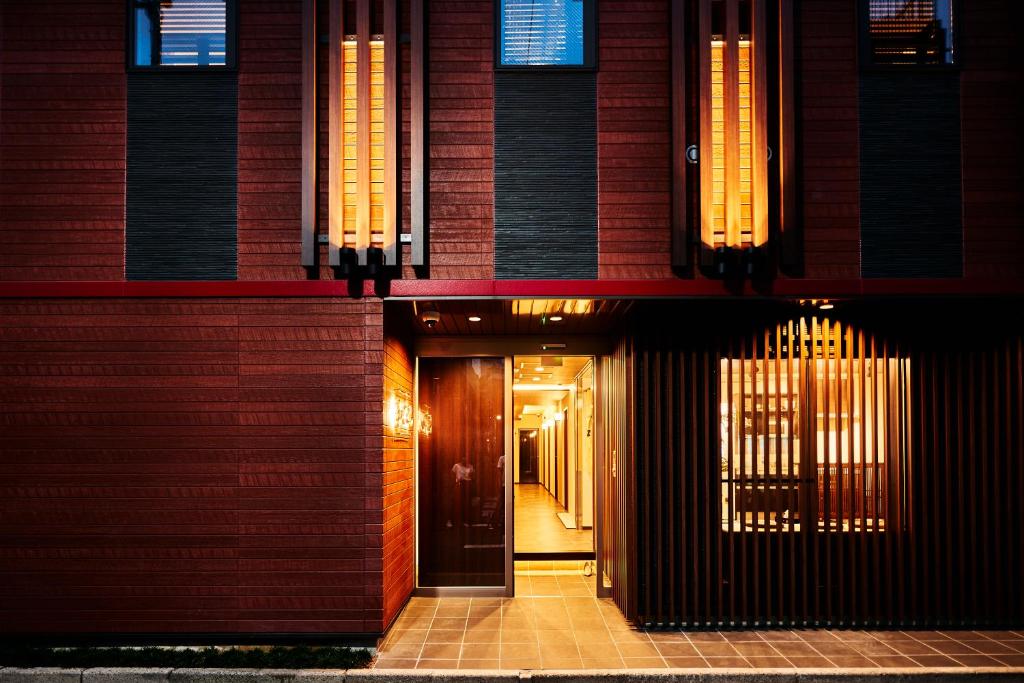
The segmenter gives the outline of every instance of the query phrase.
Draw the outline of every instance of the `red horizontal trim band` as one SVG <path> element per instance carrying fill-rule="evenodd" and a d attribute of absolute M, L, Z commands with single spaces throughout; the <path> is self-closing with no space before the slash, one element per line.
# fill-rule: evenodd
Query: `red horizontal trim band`
<path fill-rule="evenodd" d="M 940 279 L 896 280 L 892 279 L 846 280 L 818 279 L 783 279 L 757 287 L 750 283 L 732 284 L 717 280 L 661 280 L 398 280 L 387 283 L 364 282 L 362 288 L 344 281 L 174 281 L 162 282 L 88 281 L 33 281 L 0 283 L 0 298 L 173 297 L 331 297 L 370 296 L 408 298 L 667 298 L 693 297 L 763 297 L 834 298 L 876 296 L 991 295 L 1024 296 L 1024 280 Z"/>

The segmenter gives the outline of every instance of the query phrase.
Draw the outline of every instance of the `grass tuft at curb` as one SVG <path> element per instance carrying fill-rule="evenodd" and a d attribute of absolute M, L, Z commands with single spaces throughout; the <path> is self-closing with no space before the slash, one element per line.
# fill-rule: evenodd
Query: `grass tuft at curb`
<path fill-rule="evenodd" d="M 316 647 L 297 646 L 293 647 L 248 648 L 228 647 L 179 648 L 144 647 L 136 648 L 106 647 L 87 647 L 63 648 L 24 646 L 0 646 L 0 666 L 20 668 L 50 667 L 68 669 L 105 668 L 156 668 L 179 669 L 185 668 L 246 669 L 350 669 L 367 667 L 371 660 L 371 654 L 368 650 L 334 646 Z"/>

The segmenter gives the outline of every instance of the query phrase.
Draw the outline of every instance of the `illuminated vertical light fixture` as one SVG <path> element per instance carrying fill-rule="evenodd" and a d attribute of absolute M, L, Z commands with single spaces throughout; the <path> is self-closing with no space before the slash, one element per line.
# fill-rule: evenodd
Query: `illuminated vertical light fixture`
<path fill-rule="evenodd" d="M 397 178 L 396 61 L 397 30 L 395 0 L 384 0 L 382 14 L 376 17 L 372 0 L 332 0 L 330 155 L 329 197 L 330 263 L 338 266 L 353 257 L 359 265 L 373 265 L 381 256 L 385 265 L 395 265 L 397 258 L 396 205 Z"/>
<path fill-rule="evenodd" d="M 768 240 L 768 165 L 766 19 L 765 0 L 701 0 L 699 18 L 700 60 L 700 132 L 701 240 L 706 251 L 723 248 L 742 249 L 764 246 Z"/>

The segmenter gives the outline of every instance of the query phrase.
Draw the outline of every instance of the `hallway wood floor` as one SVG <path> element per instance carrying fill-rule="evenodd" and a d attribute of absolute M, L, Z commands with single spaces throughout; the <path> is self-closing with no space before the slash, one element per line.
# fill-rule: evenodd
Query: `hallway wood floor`
<path fill-rule="evenodd" d="M 594 550 L 592 529 L 576 530 L 567 529 L 556 515 L 565 510 L 541 484 L 515 484 L 515 553 L 545 553 L 590 552 Z"/>

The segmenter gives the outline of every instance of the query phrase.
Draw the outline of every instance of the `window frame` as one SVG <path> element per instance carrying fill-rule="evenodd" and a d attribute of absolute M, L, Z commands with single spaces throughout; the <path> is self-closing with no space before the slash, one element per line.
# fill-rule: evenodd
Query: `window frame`
<path fill-rule="evenodd" d="M 858 66 L 861 72 L 938 72 L 959 70 L 963 65 L 963 42 L 960 37 L 963 31 L 961 0 L 950 0 L 951 21 L 954 28 L 953 41 L 953 61 L 936 64 L 907 64 L 877 63 L 873 60 L 869 24 L 870 0 L 858 0 L 857 5 Z"/>
<path fill-rule="evenodd" d="M 225 65 L 192 66 L 159 64 L 153 65 L 139 65 L 135 63 L 136 32 L 135 19 L 135 0 L 126 0 L 126 41 L 125 50 L 126 72 L 154 72 L 168 73 L 177 72 L 187 73 L 204 72 L 235 72 L 238 68 L 238 43 L 237 34 L 239 6 L 239 0 L 225 0 L 226 7 L 225 44 Z"/>
<path fill-rule="evenodd" d="M 598 66 L 597 51 L 597 0 L 582 0 L 584 4 L 583 31 L 583 63 L 578 65 L 562 64 L 522 65 L 503 64 L 501 60 L 502 21 L 503 14 L 500 0 L 494 4 L 493 62 L 495 71 L 558 71 L 581 72 L 596 71 Z"/>

